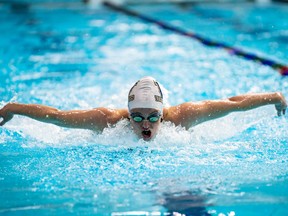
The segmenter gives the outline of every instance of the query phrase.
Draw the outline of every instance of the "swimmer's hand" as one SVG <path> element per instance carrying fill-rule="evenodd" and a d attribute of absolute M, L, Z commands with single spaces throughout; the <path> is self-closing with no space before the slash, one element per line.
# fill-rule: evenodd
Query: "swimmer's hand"
<path fill-rule="evenodd" d="M 9 107 L 10 104 L 5 105 L 3 108 L 0 109 L 0 126 L 2 126 L 13 118 L 13 114 L 14 113 L 10 112 Z"/>
<path fill-rule="evenodd" d="M 284 115 L 285 115 L 287 107 L 287 103 L 285 99 L 285 98 L 282 93 L 277 93 L 277 94 L 279 98 L 279 100 L 278 98 L 279 102 L 275 104 L 275 107 L 277 111 L 277 115 L 280 116 L 283 114 Z"/>

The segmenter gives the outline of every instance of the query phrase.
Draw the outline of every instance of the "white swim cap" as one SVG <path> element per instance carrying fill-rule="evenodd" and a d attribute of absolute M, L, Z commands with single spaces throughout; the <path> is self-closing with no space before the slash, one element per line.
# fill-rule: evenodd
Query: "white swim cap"
<path fill-rule="evenodd" d="M 131 89 L 128 96 L 128 107 L 129 111 L 135 108 L 151 108 L 159 110 L 162 114 L 163 108 L 163 96 L 159 85 L 154 78 L 150 77 L 144 77 L 134 84 L 134 85 Z"/>

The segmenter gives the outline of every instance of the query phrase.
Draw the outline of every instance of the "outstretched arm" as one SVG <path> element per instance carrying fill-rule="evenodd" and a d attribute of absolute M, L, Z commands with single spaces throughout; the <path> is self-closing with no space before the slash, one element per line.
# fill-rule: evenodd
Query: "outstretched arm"
<path fill-rule="evenodd" d="M 14 115 L 19 115 L 26 116 L 39 121 L 47 123 L 51 123 L 59 126 L 73 128 L 78 128 L 95 130 L 102 131 L 106 127 L 111 124 L 112 125 L 117 123 L 120 119 L 128 116 L 127 110 L 123 109 L 117 109 L 97 108 L 90 110 L 80 110 L 62 111 L 48 106 L 32 104 L 7 103 L 0 111 L 0 116 L 3 120 L 0 122 L 0 126 L 2 126 L 7 122 L 12 119 Z"/>
<path fill-rule="evenodd" d="M 287 103 L 282 93 L 276 92 L 274 93 L 246 94 L 233 97 L 227 99 L 219 100 L 211 100 L 193 103 L 194 102 L 189 102 L 181 104 L 177 106 L 169 108 L 167 117 L 168 121 L 169 119 L 177 125 L 181 125 L 188 129 L 190 127 L 206 121 L 222 117 L 232 112 L 245 111 L 257 108 L 266 105 L 275 105 L 277 112 L 278 116 L 284 115 L 287 107 Z"/>

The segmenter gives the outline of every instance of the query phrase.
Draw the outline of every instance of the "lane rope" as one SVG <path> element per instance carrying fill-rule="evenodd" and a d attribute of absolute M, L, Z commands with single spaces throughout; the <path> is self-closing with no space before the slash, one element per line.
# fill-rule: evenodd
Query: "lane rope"
<path fill-rule="evenodd" d="M 169 24 L 165 23 L 137 12 L 126 8 L 119 5 L 114 4 L 108 1 L 104 1 L 103 4 L 107 7 L 116 11 L 118 11 L 130 16 L 136 17 L 141 19 L 144 21 L 155 24 L 162 28 L 193 39 L 197 40 L 203 44 L 207 46 L 221 48 L 225 50 L 232 55 L 235 55 L 240 56 L 248 60 L 250 60 L 269 66 L 278 71 L 281 75 L 286 76 L 288 76 L 288 66 L 270 59 L 262 57 L 252 53 L 247 52 L 229 45 L 220 42 L 214 41 L 196 34 L 196 33 L 191 32 Z"/>

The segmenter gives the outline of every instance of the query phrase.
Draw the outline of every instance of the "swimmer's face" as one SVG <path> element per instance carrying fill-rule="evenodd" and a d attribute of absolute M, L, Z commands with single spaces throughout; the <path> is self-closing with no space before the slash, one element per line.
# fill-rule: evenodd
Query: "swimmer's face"
<path fill-rule="evenodd" d="M 162 116 L 158 110 L 149 108 L 135 108 L 130 111 L 130 122 L 134 132 L 139 138 L 145 140 L 145 141 L 149 141 L 153 139 L 156 135 L 158 131 L 160 128 Z"/>

